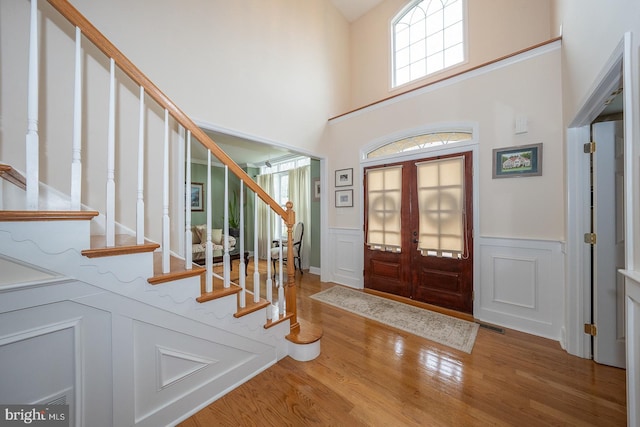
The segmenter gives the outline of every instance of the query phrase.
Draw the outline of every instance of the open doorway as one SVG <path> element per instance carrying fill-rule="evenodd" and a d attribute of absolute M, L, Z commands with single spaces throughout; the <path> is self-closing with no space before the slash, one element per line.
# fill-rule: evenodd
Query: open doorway
<path fill-rule="evenodd" d="M 602 122 L 603 111 L 621 94 L 619 110 L 613 113 L 629 117 L 632 113 L 631 94 L 619 91 L 624 87 L 630 87 L 630 35 L 627 34 L 614 52 L 598 79 L 590 96 L 569 126 L 567 133 L 567 281 L 566 304 L 566 348 L 568 352 L 586 358 L 601 358 L 599 347 L 623 347 L 619 341 L 624 338 L 622 317 L 623 313 L 617 302 L 624 287 L 616 285 L 617 267 L 610 267 L 609 274 L 597 264 L 605 257 L 599 253 L 598 243 L 610 239 L 615 247 L 619 234 L 626 235 L 631 228 L 628 201 L 628 194 L 631 166 L 627 153 L 631 153 L 632 129 L 630 122 L 617 125 L 623 137 L 612 135 L 612 142 L 602 144 L 601 154 L 597 154 L 598 144 L 596 140 L 596 157 L 604 157 L 595 159 L 588 153 L 592 135 L 592 124 Z M 618 202 L 618 216 L 608 223 L 609 231 L 602 225 L 598 226 L 598 218 L 602 219 L 614 213 Z M 623 239 L 618 249 L 628 255 L 630 239 Z M 597 186 L 599 177 L 608 179 L 609 191 L 605 184 L 598 193 Z M 614 191 L 618 180 L 618 195 L 606 201 L 606 197 Z M 596 167 L 592 183 L 592 162 L 600 163 L 600 168 Z M 602 169 L 605 160 L 611 163 L 609 172 Z M 594 127 L 598 139 L 602 139 L 604 133 Z M 607 299 L 611 302 L 609 306 L 598 307 Z M 620 365 L 620 361 L 603 363 Z M 604 294 L 599 293 L 601 285 L 606 285 L 602 289 Z M 620 164 L 616 175 L 616 161 Z"/>
<path fill-rule="evenodd" d="M 308 194 L 309 202 L 305 236 L 308 240 L 306 246 L 307 255 L 304 259 L 305 267 L 315 274 L 321 274 L 322 266 L 322 241 L 323 237 L 320 232 L 322 222 L 326 214 L 326 204 L 319 195 L 315 198 L 314 185 L 325 179 L 325 160 L 304 151 L 287 147 L 282 144 L 243 134 L 203 123 L 197 123 L 232 159 L 254 179 L 263 172 L 267 164 L 273 166 L 279 165 L 306 158 L 306 164 L 310 167 L 309 180 L 309 187 L 301 194 Z M 192 143 L 191 160 L 192 167 L 191 171 L 192 181 L 203 181 L 207 166 L 206 158 L 207 154 L 205 149 L 200 144 Z M 245 201 L 245 223 L 253 223 L 254 206 L 250 196 Z M 223 205 L 219 204 L 213 207 L 214 225 L 221 221 Z M 245 234 L 245 242 L 248 247 L 253 247 L 254 236 L 252 227 L 247 227 Z M 192 224 L 201 223 L 205 217 L 205 212 L 192 213 Z M 219 165 L 213 158 L 212 169 L 217 170 Z M 294 202 L 294 211 L 299 212 Z M 270 194 L 277 199 L 276 194 Z"/>
<path fill-rule="evenodd" d="M 595 362 L 621 368 L 625 367 L 624 281 L 624 276 L 618 271 L 625 268 L 624 177 L 624 134 L 623 115 L 621 111 L 610 114 L 602 114 L 591 126 L 591 142 L 586 146 L 590 160 L 590 178 L 588 183 L 591 193 L 590 203 L 585 208 L 590 212 L 591 222 L 587 238 L 591 252 L 590 258 L 592 307 L 591 312 L 591 320 L 586 329 L 591 337 L 592 356 Z"/>

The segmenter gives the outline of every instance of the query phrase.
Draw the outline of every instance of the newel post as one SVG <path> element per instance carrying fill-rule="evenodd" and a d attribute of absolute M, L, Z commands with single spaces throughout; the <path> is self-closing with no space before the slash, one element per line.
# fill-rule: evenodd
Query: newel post
<path fill-rule="evenodd" d="M 288 256 L 287 269 L 287 284 L 285 289 L 286 307 L 286 311 L 292 314 L 290 321 L 290 328 L 291 332 L 297 332 L 300 328 L 297 318 L 297 301 L 295 281 L 295 267 L 293 243 L 293 228 L 295 224 L 295 212 L 293 209 L 293 203 L 289 200 L 286 204 L 286 210 L 287 216 L 286 220 L 287 232 L 287 252 Z"/>

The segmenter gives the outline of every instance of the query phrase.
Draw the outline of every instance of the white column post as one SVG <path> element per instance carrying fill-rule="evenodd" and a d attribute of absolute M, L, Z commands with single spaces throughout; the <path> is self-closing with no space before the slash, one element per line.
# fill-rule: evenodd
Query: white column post
<path fill-rule="evenodd" d="M 273 292 L 272 285 L 273 287 L 271 272 L 271 226 L 270 228 L 271 220 L 271 207 L 267 211 L 267 252 L 267 266 L 266 289 L 266 298 L 270 305 L 267 308 L 267 319 L 270 320 L 273 318 L 272 301 L 273 303 Z"/>
<path fill-rule="evenodd" d="M 170 270 L 170 229 L 169 206 L 169 122 L 169 117 L 168 110 L 164 109 L 164 119 L 165 123 L 164 128 L 164 144 L 163 167 L 163 213 L 162 224 L 163 228 L 162 235 L 162 267 L 163 273 L 168 273 Z"/>
<path fill-rule="evenodd" d="M 191 131 L 187 129 L 186 149 L 185 193 L 185 269 L 188 270 L 192 269 L 192 242 L 191 219 Z"/>
<path fill-rule="evenodd" d="M 82 114 L 82 84 L 83 80 L 82 69 L 82 61 L 81 42 L 82 36 L 80 28 L 76 26 L 75 43 L 75 72 L 74 95 L 74 114 L 73 131 L 72 154 L 71 177 L 71 191 L 70 210 L 81 210 L 81 199 L 82 169 L 81 156 Z"/>
<path fill-rule="evenodd" d="M 115 246 L 115 61 L 111 57 L 110 64 L 110 78 L 109 101 L 108 133 L 107 150 L 107 168 L 106 205 L 105 222 L 106 246 L 111 247 Z"/>
<path fill-rule="evenodd" d="M 229 208 L 228 204 L 229 200 L 229 190 L 228 167 L 229 166 L 225 165 L 224 186 L 224 208 L 223 241 L 223 283 L 224 288 L 228 288 L 230 285 L 230 266 L 229 243 L 228 244 L 229 236 L 229 226 L 228 222 L 229 218 Z"/>
<path fill-rule="evenodd" d="M 206 268 L 206 282 L 205 289 L 207 293 L 213 292 L 213 245 L 211 239 L 212 216 L 211 207 L 211 194 L 212 190 L 211 183 L 211 151 L 208 149 L 207 166 L 207 182 L 205 191 L 206 197 L 206 204 L 205 208 L 206 214 L 206 226 L 207 228 L 205 250 Z"/>
<path fill-rule="evenodd" d="M 38 5 L 37 0 L 31 0 L 30 32 L 29 55 L 28 78 L 27 120 L 26 149 L 26 185 L 27 209 L 32 210 L 37 210 L 39 206 L 39 137 L 38 133 L 39 87 L 39 79 L 38 72 L 39 68 L 38 25 Z"/>
<path fill-rule="evenodd" d="M 259 302 L 259 297 L 258 293 L 260 284 L 260 276 L 258 264 L 259 253 L 258 246 L 258 229 L 259 225 L 258 210 L 258 204 L 260 201 L 256 194 L 255 200 L 254 211 L 254 269 L 253 284 L 254 298 L 254 302 Z"/>
<path fill-rule="evenodd" d="M 145 103 L 144 99 L 145 95 L 145 90 L 141 85 L 139 95 L 139 126 L 138 149 L 138 166 L 137 170 L 138 176 L 137 201 L 136 206 L 136 226 L 137 244 L 140 245 L 144 244 L 144 234 L 145 230 L 144 211 L 144 143 L 145 133 L 144 129 L 145 125 L 145 120 L 144 116 L 145 110 Z"/>
<path fill-rule="evenodd" d="M 279 227 L 280 231 L 279 244 L 279 269 L 278 292 L 278 301 L 279 313 L 282 315 L 286 314 L 284 305 L 285 301 L 284 295 L 283 276 L 283 251 L 282 232 L 281 227 Z M 282 219 L 280 217 L 280 224 Z M 290 262 L 294 262 L 291 259 Z"/>
<path fill-rule="evenodd" d="M 245 253 L 244 246 L 244 182 L 242 179 L 240 182 L 240 230 L 239 239 L 240 241 L 235 244 L 239 244 L 240 255 L 239 264 L 239 282 L 241 289 L 239 301 L 240 308 L 244 308 L 246 305 L 246 269 L 244 253 Z"/>

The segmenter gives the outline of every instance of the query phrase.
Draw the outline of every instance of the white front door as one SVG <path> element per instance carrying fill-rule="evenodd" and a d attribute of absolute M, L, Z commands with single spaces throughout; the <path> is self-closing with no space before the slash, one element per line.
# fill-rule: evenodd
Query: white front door
<path fill-rule="evenodd" d="M 592 134 L 596 147 L 593 163 L 593 231 L 597 235 L 593 251 L 593 320 L 597 330 L 594 340 L 594 360 L 599 363 L 624 368 L 625 364 L 624 289 L 624 277 L 617 271 L 625 267 L 624 232 L 624 146 L 622 121 L 594 123 L 592 127 Z"/>

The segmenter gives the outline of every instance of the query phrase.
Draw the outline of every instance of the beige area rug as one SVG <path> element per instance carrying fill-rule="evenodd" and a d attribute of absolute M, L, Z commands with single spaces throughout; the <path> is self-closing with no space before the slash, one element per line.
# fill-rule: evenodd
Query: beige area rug
<path fill-rule="evenodd" d="M 311 298 L 405 331 L 471 354 L 479 326 L 478 324 L 420 308 L 339 286 L 334 287 L 312 295 Z"/>

